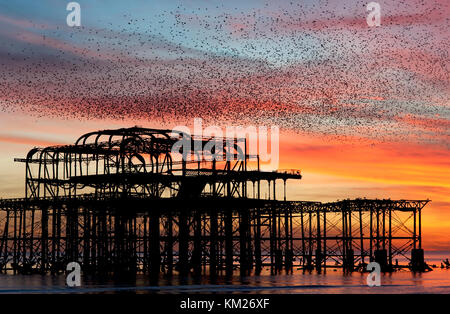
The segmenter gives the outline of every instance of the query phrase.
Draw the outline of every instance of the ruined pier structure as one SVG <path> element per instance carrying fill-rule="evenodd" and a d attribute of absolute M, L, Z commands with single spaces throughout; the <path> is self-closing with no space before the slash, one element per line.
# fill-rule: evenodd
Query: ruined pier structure
<path fill-rule="evenodd" d="M 261 171 L 259 156 L 247 154 L 246 140 L 242 138 L 212 138 L 192 136 L 179 132 L 134 127 L 125 129 L 97 131 L 81 136 L 74 145 L 33 148 L 25 158 L 15 160 L 25 163 L 26 198 L 0 200 L 0 268 L 3 272 L 26 273 L 63 272 L 68 262 L 79 262 L 84 273 L 125 273 L 174 274 L 231 274 L 238 269 L 242 275 L 261 272 L 266 266 L 273 273 L 297 269 L 321 271 L 331 267 L 341 267 L 347 271 L 362 269 L 368 262 L 377 261 L 385 272 L 404 267 L 419 271 L 425 268 L 422 245 L 421 213 L 428 200 L 353 199 L 327 203 L 286 200 L 286 180 L 298 180 L 302 177 L 299 170 Z M 212 141 L 222 147 L 223 161 L 208 158 L 208 153 L 200 154 L 195 148 L 203 149 Z M 183 138 L 191 143 L 177 152 L 172 151 L 173 146 Z M 405 258 L 409 263 L 396 263 Z"/>

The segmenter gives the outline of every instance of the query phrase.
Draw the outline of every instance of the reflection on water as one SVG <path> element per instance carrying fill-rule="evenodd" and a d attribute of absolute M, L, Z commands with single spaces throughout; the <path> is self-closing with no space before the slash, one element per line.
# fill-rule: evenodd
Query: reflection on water
<path fill-rule="evenodd" d="M 424 293 L 450 293 L 450 269 L 435 268 L 433 272 L 421 273 L 415 273 L 408 271 L 400 271 L 392 273 L 382 274 L 380 287 L 369 287 L 366 283 L 367 273 L 355 273 L 345 274 L 339 270 L 329 270 L 325 273 L 294 271 L 294 274 L 281 274 L 274 276 L 267 270 L 259 276 L 241 277 L 237 274 L 231 278 L 219 277 L 213 280 L 206 276 L 195 278 L 191 277 L 183 278 L 176 276 L 170 278 L 161 276 L 156 284 L 150 281 L 147 276 L 139 275 L 131 280 L 127 279 L 107 278 L 102 279 L 82 277 L 82 287 L 72 288 L 66 287 L 64 275 L 53 276 L 49 275 L 0 275 L 0 293 L 210 293 L 311 293 Z M 440 265 L 441 256 L 431 256 L 428 260 L 429 264 Z"/>
<path fill-rule="evenodd" d="M 0 275 L 0 293 L 121 293 L 125 292 L 138 293 L 206 293 L 210 292 L 219 293 L 329 293 L 450 293 L 450 270 L 437 269 L 434 271 L 420 274 L 407 271 L 401 271 L 390 274 L 382 274 L 381 287 L 367 287 L 366 282 L 367 274 L 358 273 L 344 274 L 340 271 L 329 271 L 325 274 L 319 274 L 315 272 L 307 273 L 298 272 L 291 275 L 282 274 L 275 276 L 268 274 L 245 277 L 234 276 L 231 280 L 220 278 L 213 282 L 208 278 L 180 278 L 175 276 L 171 278 L 161 278 L 157 285 L 152 285 L 145 276 L 139 276 L 131 282 L 109 280 L 105 281 L 94 280 L 87 278 L 83 278 L 81 287 L 75 288 L 69 288 L 65 286 L 65 278 L 62 274 L 58 276 L 24 275 Z"/>

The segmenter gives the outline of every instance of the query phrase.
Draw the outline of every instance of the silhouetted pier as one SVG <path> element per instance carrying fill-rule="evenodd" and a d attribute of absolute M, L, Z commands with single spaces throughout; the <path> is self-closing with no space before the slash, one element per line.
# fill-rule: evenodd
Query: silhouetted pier
<path fill-rule="evenodd" d="M 162 273 L 229 275 L 237 268 L 242 275 L 259 272 L 268 266 L 273 274 L 283 271 L 291 272 L 297 269 L 321 271 L 331 267 L 340 267 L 347 271 L 362 270 L 369 261 L 377 261 L 385 272 L 401 267 L 394 260 L 405 257 L 409 262 L 405 267 L 418 271 L 425 270 L 422 245 L 421 214 L 428 200 L 353 199 L 327 203 L 286 200 L 286 180 L 298 180 L 302 177 L 299 170 L 261 171 L 259 155 L 248 154 L 246 140 L 238 138 L 212 138 L 192 136 L 176 131 L 135 128 L 99 131 L 82 135 L 74 145 L 33 148 L 25 158 L 15 160 L 26 164 L 26 198 L 0 200 L 0 269 L 17 273 L 56 273 L 64 271 L 69 262 L 79 262 L 83 272 L 92 274 L 147 273 L 156 276 Z M 175 152 L 171 149 L 182 139 L 187 145 Z M 224 158 L 209 158 L 214 154 L 220 154 Z"/>

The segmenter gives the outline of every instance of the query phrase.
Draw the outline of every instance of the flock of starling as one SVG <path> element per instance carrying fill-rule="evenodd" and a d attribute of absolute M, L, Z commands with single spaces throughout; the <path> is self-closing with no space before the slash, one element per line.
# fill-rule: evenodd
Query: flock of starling
<path fill-rule="evenodd" d="M 241 9 L 237 8 L 181 6 L 142 18 L 125 12 L 116 24 L 101 19 L 72 28 L 62 25 L 40 27 L 32 21 L 33 27 L 10 25 L 0 18 L 0 23 L 7 26 L 0 34 L 2 45 L 0 49 L 0 110 L 7 112 L 22 112 L 36 117 L 51 116 L 66 119 L 107 119 L 131 121 L 135 119 L 157 121 L 168 127 L 176 123 L 189 123 L 194 117 L 202 117 L 207 124 L 223 125 L 276 125 L 295 132 L 307 132 L 340 136 L 360 136 L 378 139 L 390 138 L 448 143 L 450 126 L 449 95 L 449 29 L 448 4 L 441 2 L 414 1 L 414 6 L 398 1 L 381 14 L 381 27 L 369 27 L 366 22 L 365 1 L 356 1 L 354 6 L 340 7 L 326 1 L 308 5 L 300 1 L 291 1 L 276 6 Z"/>

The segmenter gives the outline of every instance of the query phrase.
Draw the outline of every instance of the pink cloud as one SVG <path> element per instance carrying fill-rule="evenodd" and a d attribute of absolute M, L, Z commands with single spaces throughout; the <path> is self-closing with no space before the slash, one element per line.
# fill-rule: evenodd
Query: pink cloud
<path fill-rule="evenodd" d="M 52 29 L 56 29 L 56 26 L 46 23 L 34 23 L 33 21 L 29 20 L 20 19 L 16 18 L 12 18 L 8 16 L 1 14 L 0 15 L 0 23 L 8 24 L 16 27 L 23 28 L 29 28 L 45 30 Z"/>

